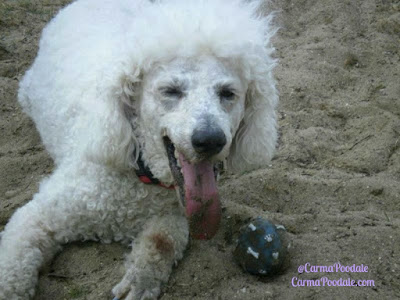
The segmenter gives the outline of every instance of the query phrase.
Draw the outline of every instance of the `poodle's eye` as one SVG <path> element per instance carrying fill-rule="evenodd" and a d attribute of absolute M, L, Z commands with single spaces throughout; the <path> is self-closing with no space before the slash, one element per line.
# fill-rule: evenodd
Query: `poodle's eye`
<path fill-rule="evenodd" d="M 224 100 L 231 100 L 235 97 L 235 93 L 233 89 L 229 87 L 223 87 L 219 89 L 218 94 L 219 97 Z"/>
<path fill-rule="evenodd" d="M 172 86 L 167 86 L 169 87 L 164 87 L 160 89 L 162 94 L 163 95 L 167 97 L 174 98 L 180 98 L 183 96 L 183 92 L 180 87 Z"/>

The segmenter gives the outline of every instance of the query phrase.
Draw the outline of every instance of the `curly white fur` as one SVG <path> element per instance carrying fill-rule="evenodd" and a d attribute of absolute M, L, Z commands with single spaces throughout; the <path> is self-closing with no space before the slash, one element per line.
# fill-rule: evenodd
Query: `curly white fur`
<path fill-rule="evenodd" d="M 56 164 L 55 172 L 42 182 L 39 191 L 30 202 L 15 213 L 3 232 L 0 243 L 0 299 L 28 299 L 33 296 L 40 266 L 54 255 L 62 244 L 75 240 L 90 240 L 134 242 L 132 253 L 127 259 L 127 274 L 113 290 L 116 297 L 128 299 L 158 298 L 161 285 L 167 281 L 173 264 L 180 259 L 188 241 L 188 226 L 174 191 L 141 183 L 133 172 L 140 147 L 144 160 L 156 177 L 166 184 L 173 182 L 162 140 L 167 133 L 177 148 L 191 161 L 198 159 L 190 142 L 191 133 L 207 119 L 223 130 L 227 138 L 227 146 L 213 159 L 225 160 L 232 171 L 241 172 L 266 166 L 273 154 L 277 137 L 275 110 L 278 98 L 272 73 L 275 62 L 272 58 L 270 18 L 257 15 L 258 1 L 221 0 L 186 1 L 182 0 L 157 1 L 133 0 L 79 0 L 64 8 L 43 31 L 38 56 L 20 84 L 19 100 L 24 109 L 33 119 L 46 147 Z M 175 82 L 186 86 L 185 95 L 180 99 L 165 99 L 159 88 Z M 235 89 L 235 101 L 220 101 L 212 87 L 227 83 Z"/>

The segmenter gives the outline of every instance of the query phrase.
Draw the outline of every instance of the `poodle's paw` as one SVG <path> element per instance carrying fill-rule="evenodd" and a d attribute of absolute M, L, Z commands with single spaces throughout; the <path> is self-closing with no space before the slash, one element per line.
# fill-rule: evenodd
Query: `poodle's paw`
<path fill-rule="evenodd" d="M 23 282 L 20 286 L 18 283 L 7 281 L 0 280 L 0 299 L 15 300 L 28 300 L 33 298 L 35 290 L 33 285 L 25 284 L 26 285 L 25 287 Z"/>
<path fill-rule="evenodd" d="M 161 290 L 161 281 L 156 279 L 142 276 L 138 270 L 134 269 L 127 272 L 121 282 L 114 287 L 112 291 L 114 296 L 115 296 L 114 300 L 138 300 L 157 299 L 160 294 Z"/>
<path fill-rule="evenodd" d="M 35 292 L 35 288 L 37 281 L 36 275 L 34 272 L 30 272 L 29 267 L 25 264 L 20 264 L 26 269 L 19 268 L 18 262 L 14 259 L 7 256 L 8 257 L 0 257 L 0 300 L 25 300 L 32 299 Z M 0 249 L 0 254 L 4 249 Z"/>

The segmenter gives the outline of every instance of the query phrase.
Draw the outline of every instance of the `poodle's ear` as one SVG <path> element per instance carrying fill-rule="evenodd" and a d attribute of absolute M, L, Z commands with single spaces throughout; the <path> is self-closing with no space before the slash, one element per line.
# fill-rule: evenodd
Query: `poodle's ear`
<path fill-rule="evenodd" d="M 138 123 L 137 114 L 139 98 L 141 93 L 141 86 L 142 78 L 141 74 L 135 74 L 128 76 L 124 76 L 121 81 L 122 88 L 117 99 L 120 111 L 122 115 L 127 120 L 128 124 L 131 129 L 129 143 L 127 151 L 132 154 L 126 159 L 128 159 L 126 163 L 131 167 L 132 166 L 137 167 L 136 163 L 139 155 L 139 142 L 137 138 L 138 134 Z"/>
<path fill-rule="evenodd" d="M 91 137 L 88 137 L 88 154 L 91 160 L 100 162 L 114 168 L 121 169 L 128 169 L 132 167 L 136 167 L 136 162 L 139 151 L 139 142 L 137 136 L 138 127 L 137 124 L 137 111 L 138 97 L 140 93 L 140 83 L 141 79 L 138 71 L 137 74 L 123 75 L 119 76 L 118 80 L 102 94 L 102 100 L 95 109 L 95 113 L 94 118 L 91 118 L 92 124 L 88 125 L 89 128 L 93 128 L 93 133 Z"/>
<path fill-rule="evenodd" d="M 244 116 L 234 138 L 227 161 L 228 169 L 236 173 L 241 173 L 259 168 L 266 167 L 274 154 L 277 138 L 276 116 L 275 109 L 278 99 L 278 93 L 275 87 L 275 82 L 270 72 L 269 72 L 256 81 L 251 82 L 247 91 Z"/>

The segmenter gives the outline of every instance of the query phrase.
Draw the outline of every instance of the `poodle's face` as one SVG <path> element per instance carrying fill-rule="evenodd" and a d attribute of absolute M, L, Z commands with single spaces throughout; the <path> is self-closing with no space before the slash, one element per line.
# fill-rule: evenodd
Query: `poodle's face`
<path fill-rule="evenodd" d="M 144 123 L 150 126 L 145 130 L 150 132 L 145 138 L 145 142 L 157 147 L 164 144 L 162 138 L 167 137 L 172 143 L 177 151 L 182 154 L 189 163 L 197 163 L 204 160 L 209 160 L 213 161 L 222 160 L 228 155 L 231 143 L 244 113 L 245 96 L 248 84 L 241 78 L 238 65 L 231 62 L 219 60 L 210 56 L 204 56 L 195 58 L 181 58 L 173 60 L 167 64 L 157 65 L 145 76 L 142 87 L 143 91 L 139 114 L 143 125 Z"/>
<path fill-rule="evenodd" d="M 238 63 L 226 60 L 220 60 L 210 56 L 204 56 L 195 58 L 181 58 L 173 60 L 166 64 L 157 65 L 149 72 L 144 75 L 138 113 L 144 145 L 144 156 L 153 173 L 162 181 L 168 182 L 172 175 L 175 182 L 179 187 L 182 203 L 186 208 L 186 213 L 189 219 L 192 236 L 200 238 L 210 238 L 215 232 L 220 219 L 220 209 L 213 169 L 214 163 L 227 157 L 234 136 L 244 115 L 246 93 L 248 85 L 241 75 Z"/>

